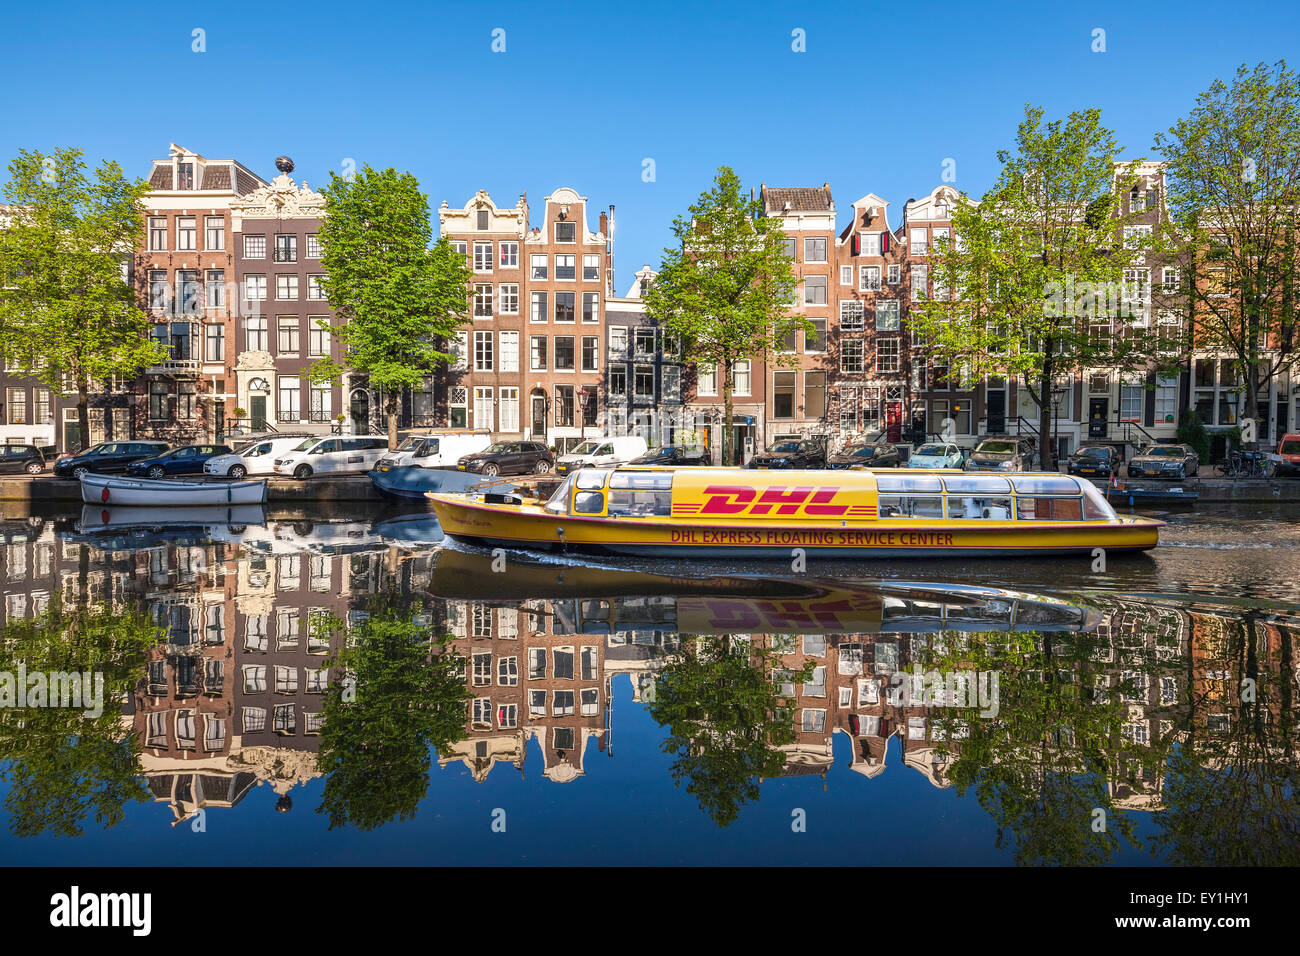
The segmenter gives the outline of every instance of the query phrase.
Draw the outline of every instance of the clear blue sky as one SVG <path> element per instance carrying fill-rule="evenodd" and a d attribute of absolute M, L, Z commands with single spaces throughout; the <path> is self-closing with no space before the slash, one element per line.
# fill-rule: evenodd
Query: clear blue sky
<path fill-rule="evenodd" d="M 996 177 L 995 150 L 1009 145 L 1026 101 L 1044 105 L 1052 116 L 1095 104 L 1133 157 L 1150 154 L 1152 136 L 1190 108 L 1197 93 L 1241 63 L 1290 57 L 1300 67 L 1300 3 L 1010 3 L 999 13 L 986 3 L 519 3 L 463 4 L 323 2 L 308 4 L 30 3 L 5 10 L 0 157 L 6 164 L 19 148 L 83 147 L 90 158 L 112 157 L 141 177 L 173 140 L 210 157 L 235 157 L 268 178 L 278 153 L 294 157 L 297 176 L 319 186 L 347 160 L 412 170 L 436 205 L 462 205 L 481 187 L 508 206 L 525 190 L 534 205 L 561 184 L 574 187 L 597 207 L 617 206 L 616 265 L 620 293 L 642 262 L 657 263 L 672 220 L 703 190 L 721 163 L 735 167 L 747 185 L 831 185 L 844 226 L 850 202 L 871 191 L 890 201 L 891 224 L 900 223 L 903 203 L 939 184 L 944 159 L 956 160 L 956 186 L 977 195 Z M 206 53 L 191 52 L 193 29 L 206 30 Z M 493 29 L 505 29 L 506 52 L 491 52 Z M 806 30 L 806 53 L 791 51 L 794 29 Z M 1105 29 L 1106 53 L 1091 52 L 1095 28 Z M 656 181 L 642 182 L 643 159 L 655 160 Z"/>

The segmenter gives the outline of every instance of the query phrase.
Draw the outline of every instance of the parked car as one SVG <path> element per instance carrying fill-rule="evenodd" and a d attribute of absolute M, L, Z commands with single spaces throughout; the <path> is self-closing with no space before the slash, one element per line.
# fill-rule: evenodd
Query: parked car
<path fill-rule="evenodd" d="M 907 461 L 907 467 L 914 468 L 943 469 L 961 469 L 969 451 L 953 443 L 928 443 L 920 445 Z"/>
<path fill-rule="evenodd" d="M 755 455 L 744 467 L 755 469 L 787 469 L 808 468 L 817 469 L 827 467 L 826 443 L 819 439 L 789 439 L 776 442 L 763 452 Z"/>
<path fill-rule="evenodd" d="M 557 474 L 565 474 L 583 467 L 610 467 L 625 464 L 647 452 L 648 446 L 645 439 L 637 436 L 616 436 L 587 440 L 578 445 L 570 452 L 560 457 L 555 463 Z"/>
<path fill-rule="evenodd" d="M 685 466 L 711 465 L 711 458 L 708 448 L 698 445 L 663 445 L 640 456 L 629 463 L 636 465 Z"/>
<path fill-rule="evenodd" d="M 236 479 L 241 479 L 249 475 L 273 475 L 275 459 L 290 451 L 303 442 L 305 436 L 301 435 L 258 439 L 241 445 L 228 454 L 219 454 L 207 459 L 202 467 L 207 475 L 227 476 Z"/>
<path fill-rule="evenodd" d="M 481 451 L 461 458 L 457 464 L 458 470 L 482 474 L 488 477 L 494 477 L 499 475 L 533 473 L 548 474 L 554 467 L 554 457 L 544 443 L 533 441 L 509 441 L 494 443 Z"/>
<path fill-rule="evenodd" d="M 304 479 L 316 474 L 338 474 L 363 473 L 371 470 L 380 457 L 388 450 L 388 437 L 380 435 L 362 436 L 339 436 L 307 438 L 274 462 L 274 474 Z"/>
<path fill-rule="evenodd" d="M 872 442 L 849 445 L 827 459 L 826 466 L 831 469 L 839 470 L 856 467 L 875 468 L 900 467 L 901 456 L 897 446 L 887 442 Z"/>
<path fill-rule="evenodd" d="M 203 472 L 205 463 L 214 456 L 227 454 L 232 451 L 228 445 L 189 445 L 175 448 L 161 455 L 132 462 L 126 466 L 126 474 L 133 476 L 160 479 L 169 475 L 192 474 L 199 474 Z"/>
<path fill-rule="evenodd" d="M 397 448 L 380 458 L 376 465 L 377 471 L 386 471 L 396 467 L 411 465 L 429 468 L 454 467 L 460 458 L 484 450 L 491 442 L 490 432 L 485 431 L 455 431 L 420 434 L 408 436 Z"/>
<path fill-rule="evenodd" d="M 53 471 L 56 477 L 67 478 L 77 478 L 86 473 L 106 474 L 123 472 L 132 462 L 155 457 L 168 450 L 169 444 L 161 441 L 114 441 L 96 444 L 81 452 L 56 460 Z"/>
<path fill-rule="evenodd" d="M 1128 477 L 1178 480 L 1194 476 L 1199 472 L 1199 456 L 1191 446 L 1183 444 L 1155 444 L 1147 448 L 1130 460 L 1127 471 Z"/>
<path fill-rule="evenodd" d="M 1290 433 L 1283 436 L 1279 443 L 1277 453 L 1279 458 L 1277 472 L 1278 476 L 1294 476 L 1300 474 L 1300 433 Z"/>
<path fill-rule="evenodd" d="M 0 473 L 23 473 L 34 475 L 42 473 L 45 468 L 45 456 L 37 446 L 26 444 L 6 444 L 0 450 Z"/>
<path fill-rule="evenodd" d="M 1067 460 L 1067 472 L 1072 475 L 1092 475 L 1108 477 L 1118 474 L 1122 461 L 1122 454 L 1116 446 L 1100 444 L 1084 444 L 1074 451 Z"/>
<path fill-rule="evenodd" d="M 1025 438 L 985 438 L 979 442 L 963 466 L 965 471 L 1033 471 L 1040 465 L 1035 441 Z"/>

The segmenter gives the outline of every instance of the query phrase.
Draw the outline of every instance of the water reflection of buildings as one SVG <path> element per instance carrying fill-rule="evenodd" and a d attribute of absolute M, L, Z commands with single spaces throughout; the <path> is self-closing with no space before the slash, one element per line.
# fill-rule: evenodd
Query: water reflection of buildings
<path fill-rule="evenodd" d="M 522 773 L 530 740 L 538 748 L 547 780 L 567 783 L 587 773 L 591 754 L 613 754 L 613 678 L 628 674 L 635 701 L 654 702 L 656 676 L 695 634 L 725 634 L 766 644 L 781 658 L 780 689 L 797 734 L 784 749 L 784 775 L 826 774 L 835 759 L 835 734 L 849 742 L 848 768 L 870 780 L 883 774 L 894 737 L 902 763 L 944 788 L 972 712 L 889 701 L 896 675 L 931 666 L 936 654 L 956 660 L 973 633 L 1033 631 L 1034 649 L 1024 660 L 1021 679 L 1048 665 L 1093 701 L 1118 700 L 1126 709 L 1114 751 L 1121 768 L 1110 785 L 1117 806 L 1157 809 L 1162 782 L 1157 764 L 1134 758 L 1172 740 L 1224 741 L 1244 718 L 1240 677 L 1253 673 L 1261 686 L 1293 679 L 1295 630 L 1283 620 L 1193 604 L 1178 606 L 1121 598 L 1096 598 L 1101 623 L 1048 616 L 1008 599 L 977 601 L 903 590 L 831 590 L 808 597 L 653 593 L 648 586 L 599 588 L 609 577 L 581 578 L 577 598 L 523 584 L 523 596 L 475 600 L 446 589 L 433 551 L 395 547 L 357 522 L 274 522 L 217 536 L 147 538 L 109 549 L 78 533 L 56 533 L 53 520 L 11 519 L 3 523 L 3 622 L 36 616 L 55 596 L 111 608 L 144 607 L 166 636 L 154 649 L 126 708 L 149 788 L 180 822 L 199 809 L 234 806 L 262 782 L 284 797 L 317 774 L 323 694 L 331 677 L 324 663 L 365 617 L 367 601 L 388 589 L 406 596 L 455 593 L 426 607 L 430 633 L 451 635 L 450 648 L 466 660 L 466 738 L 438 759 L 444 769 L 460 765 L 481 782 L 502 762 Z M 1261 692 L 1262 707 L 1246 716 L 1275 724 L 1283 718 L 1281 695 Z M 332 617 L 344 622 L 338 632 L 323 636 L 316 625 Z M 1069 728 L 1060 728 L 1053 745 L 1070 749 Z M 790 679 L 805 663 L 812 666 L 806 681 Z M 1073 652 L 1084 629 L 1088 654 Z"/>

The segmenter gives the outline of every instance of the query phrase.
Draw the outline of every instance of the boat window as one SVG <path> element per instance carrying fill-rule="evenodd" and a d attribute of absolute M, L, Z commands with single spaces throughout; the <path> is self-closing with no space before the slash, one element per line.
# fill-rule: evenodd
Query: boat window
<path fill-rule="evenodd" d="M 604 509 L 604 496 L 602 492 L 579 491 L 575 494 L 573 508 L 574 514 L 600 514 Z"/>
<path fill-rule="evenodd" d="M 885 494 L 906 494 L 929 493 L 939 494 L 942 490 L 942 486 L 938 477 L 931 475 L 876 475 L 878 493 Z"/>
<path fill-rule="evenodd" d="M 937 496 L 880 496 L 878 500 L 879 518 L 943 518 L 943 498 Z"/>
<path fill-rule="evenodd" d="M 1095 485 L 1090 482 L 1084 482 L 1082 486 L 1084 493 L 1084 503 L 1083 508 L 1085 520 L 1117 520 L 1116 513 Z"/>
<path fill-rule="evenodd" d="M 575 476 L 570 475 L 553 494 L 544 507 L 546 511 L 559 514 L 567 513 L 569 497 L 573 486 Z"/>
<path fill-rule="evenodd" d="M 1012 490 L 1007 478 L 994 475 L 964 475 L 944 478 L 944 487 L 949 493 L 982 495 L 1007 494 Z"/>
<path fill-rule="evenodd" d="M 1077 481 L 1069 476 L 1017 476 L 1010 478 L 1016 494 L 1054 495 L 1079 495 L 1079 489 Z"/>
<path fill-rule="evenodd" d="M 950 494 L 946 499 L 949 519 L 1009 520 L 1012 516 L 1010 497 L 978 496 L 959 496 Z"/>
<path fill-rule="evenodd" d="M 1022 520 L 1070 520 L 1077 521 L 1082 519 L 1083 498 L 1075 497 L 1031 497 L 1022 495 L 1016 497 L 1017 517 Z"/>
<path fill-rule="evenodd" d="M 611 489 L 632 489 L 671 490 L 673 476 L 672 472 L 638 472 L 621 471 L 613 473 L 608 484 Z"/>
<path fill-rule="evenodd" d="M 643 517 L 660 516 L 669 516 L 671 512 L 671 490 L 629 490 L 610 491 L 609 515 L 618 515 Z"/>
<path fill-rule="evenodd" d="M 577 488 L 581 490 L 603 490 L 608 472 L 594 469 L 583 469 L 575 474 L 574 478 Z"/>

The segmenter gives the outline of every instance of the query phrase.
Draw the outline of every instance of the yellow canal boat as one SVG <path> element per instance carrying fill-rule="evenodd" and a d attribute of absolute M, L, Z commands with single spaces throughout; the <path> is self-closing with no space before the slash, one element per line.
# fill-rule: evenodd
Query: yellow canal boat
<path fill-rule="evenodd" d="M 427 494 L 445 535 L 485 546 L 618 555 L 790 558 L 795 547 L 810 557 L 913 557 L 1089 554 L 1099 547 L 1109 552 L 1146 550 L 1157 546 L 1161 521 L 1144 517 L 1120 517 L 1090 481 L 1056 473 L 993 474 L 919 470 L 771 471 L 623 467 L 610 469 L 583 469 L 571 474 L 546 502 L 510 494 Z"/>

